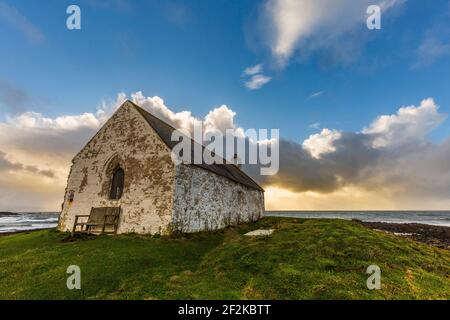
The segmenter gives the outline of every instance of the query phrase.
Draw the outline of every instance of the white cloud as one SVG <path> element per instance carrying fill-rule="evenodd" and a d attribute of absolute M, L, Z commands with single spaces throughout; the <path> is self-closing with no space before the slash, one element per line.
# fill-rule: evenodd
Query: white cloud
<path fill-rule="evenodd" d="M 31 42 L 35 43 L 39 43 L 45 40 L 43 33 L 33 24 L 21 13 L 14 7 L 7 4 L 1 1 L 0 4 L 0 21 L 2 21 L 6 24 L 15 28 L 22 32 Z"/>
<path fill-rule="evenodd" d="M 304 141 L 302 145 L 304 149 L 308 151 L 313 158 L 319 159 L 324 154 L 336 151 L 333 142 L 341 138 L 341 133 L 336 130 L 331 130 L 324 128 L 320 133 L 316 134 L 310 135 L 310 137 Z"/>
<path fill-rule="evenodd" d="M 86 113 L 79 115 L 69 115 L 52 118 L 44 117 L 42 114 L 33 112 L 26 112 L 12 119 L 9 119 L 9 123 L 15 127 L 28 128 L 55 129 L 53 130 L 75 130 L 81 127 L 85 127 L 94 129 L 98 128 L 101 122 L 99 118 L 95 115 L 91 113 Z"/>
<path fill-rule="evenodd" d="M 262 72 L 263 70 L 262 64 L 256 64 L 258 65 L 251 66 L 244 69 L 244 75 L 248 75 L 249 76 L 257 74 Z"/>
<path fill-rule="evenodd" d="M 296 50 L 300 50 L 303 57 L 319 49 L 332 49 L 342 50 L 343 42 L 341 36 L 347 35 L 356 28 L 365 28 L 366 10 L 369 5 L 380 5 L 383 12 L 398 4 L 404 0 L 336 0 L 267 0 L 264 7 L 262 20 L 264 25 L 263 29 L 273 56 L 281 67 L 285 66 Z"/>
<path fill-rule="evenodd" d="M 271 77 L 266 76 L 264 75 L 259 74 L 252 76 L 251 79 L 245 82 L 245 86 L 250 90 L 255 90 L 259 89 L 271 81 Z"/>
<path fill-rule="evenodd" d="M 308 96 L 308 99 L 312 99 L 317 98 L 323 95 L 324 91 L 317 91 L 319 92 L 312 93 L 312 94 Z"/>
<path fill-rule="evenodd" d="M 165 104 L 163 99 L 157 96 L 151 97 L 145 97 L 141 91 L 131 94 L 131 100 L 135 103 L 147 110 L 158 117 L 174 126 L 174 127 L 187 130 L 192 131 L 195 126 L 200 124 L 201 120 L 196 118 L 188 111 L 174 112 L 168 108 Z"/>
<path fill-rule="evenodd" d="M 414 51 L 416 60 L 412 66 L 413 69 L 428 67 L 440 59 L 448 58 L 450 55 L 450 26 L 448 22 L 450 18 L 450 1 L 446 3 L 441 3 L 436 7 L 437 12 L 429 22 L 429 24 L 421 36 L 421 40 L 418 46 Z"/>
<path fill-rule="evenodd" d="M 250 77 L 245 83 L 245 87 L 250 90 L 256 90 L 262 88 L 263 86 L 271 81 L 271 77 L 262 74 L 263 70 L 263 66 L 262 64 L 259 64 L 245 68 L 243 74 L 244 76 L 248 76 Z"/>
<path fill-rule="evenodd" d="M 432 64 L 439 59 L 446 56 L 450 56 L 450 42 L 445 40 L 450 36 L 450 29 L 447 29 L 444 35 L 439 36 L 435 35 L 430 32 L 427 35 L 420 45 L 416 50 L 416 54 L 417 60 L 413 67 L 414 68 L 419 68 L 428 66 Z"/>
<path fill-rule="evenodd" d="M 425 140 L 428 133 L 439 125 L 445 120 L 446 116 L 442 114 L 438 113 L 438 107 L 432 97 L 422 101 L 418 107 L 414 106 L 403 107 L 399 109 L 397 113 L 393 115 L 383 115 L 377 118 L 369 127 L 365 128 L 362 133 L 375 136 L 373 142 L 373 146 L 377 148 L 391 146 L 396 146 L 412 142 L 417 143 Z"/>
<path fill-rule="evenodd" d="M 447 116 L 438 112 L 439 107 L 432 98 L 421 100 L 420 106 L 409 106 L 399 108 L 396 114 L 390 115 L 381 115 L 376 119 L 367 127 L 363 129 L 361 133 L 371 142 L 371 147 L 376 148 L 397 148 L 400 146 L 418 145 L 427 143 L 427 135 L 444 121 Z M 302 147 L 310 153 L 312 157 L 319 159 L 325 154 L 331 153 L 336 151 L 335 142 L 342 138 L 342 132 L 325 128 L 319 133 L 311 135 L 303 142 Z M 319 123 L 308 126 L 311 128 L 319 128 Z"/>
<path fill-rule="evenodd" d="M 308 126 L 310 129 L 319 129 L 320 127 L 320 123 L 316 122 L 317 123 L 313 123 Z"/>
<path fill-rule="evenodd" d="M 214 109 L 207 114 L 204 119 L 205 132 L 218 130 L 225 135 L 226 129 L 235 129 L 234 118 L 237 113 L 234 112 L 225 105 L 223 105 Z"/>

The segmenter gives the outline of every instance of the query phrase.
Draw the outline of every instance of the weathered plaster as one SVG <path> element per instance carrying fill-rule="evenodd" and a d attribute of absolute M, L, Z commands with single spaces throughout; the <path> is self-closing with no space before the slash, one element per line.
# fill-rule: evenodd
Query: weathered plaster
<path fill-rule="evenodd" d="M 243 222 L 255 221 L 261 218 L 264 212 L 264 195 L 262 191 L 252 189 L 211 172 L 192 165 L 181 164 L 176 167 L 175 186 L 175 193 L 173 206 L 174 210 L 174 227 L 183 232 L 192 232 L 210 230 L 216 230 L 231 225 L 236 225 Z"/>

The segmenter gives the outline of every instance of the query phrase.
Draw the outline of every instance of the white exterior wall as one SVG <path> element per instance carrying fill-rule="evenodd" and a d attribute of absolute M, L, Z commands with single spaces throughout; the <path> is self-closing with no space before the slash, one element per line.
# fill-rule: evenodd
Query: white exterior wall
<path fill-rule="evenodd" d="M 176 166 L 175 187 L 175 192 L 173 206 L 174 214 L 173 223 L 175 228 L 183 232 L 193 232 L 211 230 L 216 230 L 231 225 L 235 225 L 244 222 L 255 221 L 263 217 L 264 211 L 264 195 L 262 191 L 252 189 L 211 172 L 195 166 L 183 164 Z"/>
<path fill-rule="evenodd" d="M 121 206 L 122 210 L 119 223 L 118 233 L 163 233 L 167 231 L 172 221 L 175 167 L 171 159 L 169 149 L 134 107 L 126 102 L 108 121 L 98 133 L 74 159 L 69 177 L 64 201 L 58 228 L 62 231 L 71 231 L 75 220 L 75 215 L 88 215 L 92 207 Z M 109 196 L 112 174 L 111 169 L 118 162 L 125 172 L 123 197 L 118 200 L 110 200 Z M 72 203 L 68 201 L 69 192 L 74 191 L 74 199 Z"/>

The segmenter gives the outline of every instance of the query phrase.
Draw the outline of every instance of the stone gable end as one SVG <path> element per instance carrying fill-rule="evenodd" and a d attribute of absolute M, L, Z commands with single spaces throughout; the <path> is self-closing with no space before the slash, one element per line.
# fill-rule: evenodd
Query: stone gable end
<path fill-rule="evenodd" d="M 71 231 L 76 215 L 89 215 L 91 207 L 121 206 L 122 210 L 117 233 L 164 233 L 169 230 L 172 220 L 175 168 L 171 158 L 169 149 L 131 103 L 125 102 L 116 112 L 85 147 L 75 156 L 70 172 L 58 228 L 62 231 Z M 111 186 L 112 173 L 118 165 L 124 170 L 124 188 L 122 197 L 118 200 L 109 200 L 109 193 Z"/>

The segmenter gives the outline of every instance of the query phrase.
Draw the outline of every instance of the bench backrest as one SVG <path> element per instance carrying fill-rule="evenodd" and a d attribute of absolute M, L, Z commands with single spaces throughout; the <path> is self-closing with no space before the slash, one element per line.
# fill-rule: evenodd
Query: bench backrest
<path fill-rule="evenodd" d="M 87 224 L 94 224 L 89 227 L 89 231 L 95 233 L 115 233 L 118 227 L 120 212 L 121 214 L 121 207 L 100 207 L 94 208 L 94 206 L 91 210 L 88 220 Z"/>
<path fill-rule="evenodd" d="M 105 215 L 108 216 L 106 222 L 109 223 L 113 223 L 113 222 L 120 214 L 120 207 L 96 207 L 98 208 L 93 207 L 91 210 L 88 221 L 88 223 L 92 223 L 103 224 L 105 220 Z"/>

